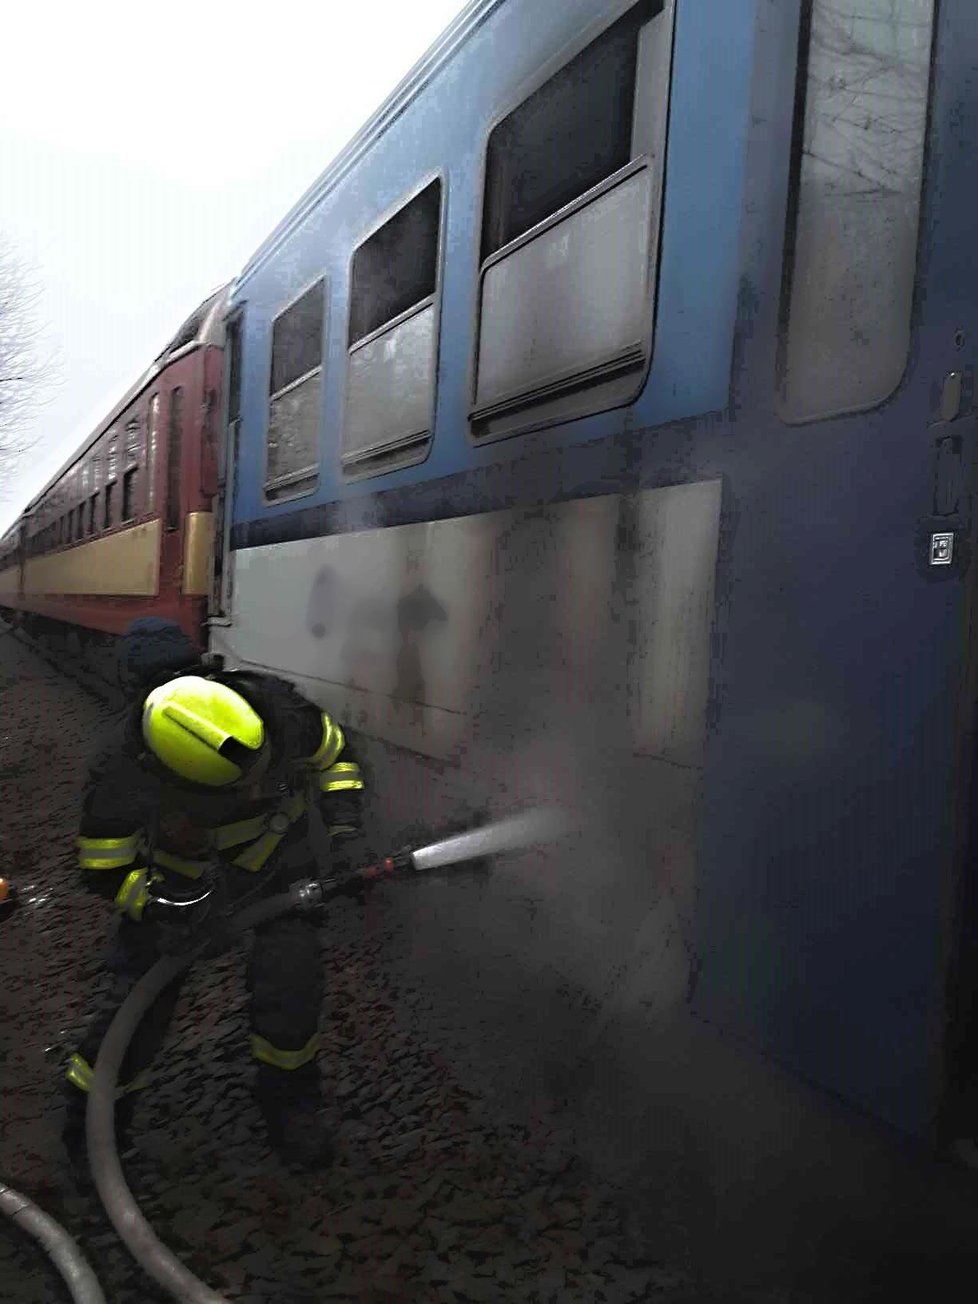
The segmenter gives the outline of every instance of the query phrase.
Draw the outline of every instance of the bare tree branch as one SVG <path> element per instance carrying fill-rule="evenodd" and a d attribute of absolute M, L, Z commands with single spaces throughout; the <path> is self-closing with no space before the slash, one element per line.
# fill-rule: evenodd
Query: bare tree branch
<path fill-rule="evenodd" d="M 41 336 L 38 321 L 39 290 L 27 266 L 17 255 L 9 241 L 0 236 L 0 501 L 10 497 L 14 473 L 39 441 L 28 433 L 30 422 L 46 398 L 52 376 L 51 363 L 41 357 Z"/>

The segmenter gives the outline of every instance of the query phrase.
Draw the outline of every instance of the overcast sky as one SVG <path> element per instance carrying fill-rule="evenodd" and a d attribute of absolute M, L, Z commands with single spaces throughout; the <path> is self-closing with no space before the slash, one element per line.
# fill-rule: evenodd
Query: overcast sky
<path fill-rule="evenodd" d="M 211 290 L 234 276 L 257 246 L 461 9 L 465 0 L 305 0 L 236 0 L 174 0 L 163 6 L 108 0 L 32 0 L 4 7 L 0 89 L 0 231 L 36 270 L 46 351 L 55 354 L 57 388 L 36 421 L 37 450 L 0 499 L 0 532 L 137 378 L 181 322 Z"/>

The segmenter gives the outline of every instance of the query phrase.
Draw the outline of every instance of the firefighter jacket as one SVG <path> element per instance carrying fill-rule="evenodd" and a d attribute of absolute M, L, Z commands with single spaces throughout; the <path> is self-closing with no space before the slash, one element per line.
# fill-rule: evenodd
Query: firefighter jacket
<path fill-rule="evenodd" d="M 271 675 L 243 672 L 214 673 L 199 668 L 191 673 L 204 673 L 234 689 L 257 711 L 266 726 L 272 757 L 265 775 L 250 787 L 214 788 L 188 783 L 164 768 L 146 747 L 141 732 L 143 697 L 114 724 L 88 770 L 77 843 L 79 864 L 91 889 L 110 898 L 135 920 L 140 918 L 147 873 L 174 888 L 188 887 L 210 867 L 220 866 L 232 899 L 253 887 L 258 872 L 273 868 L 273 858 L 303 824 L 309 800 L 317 801 L 334 856 L 341 859 L 360 833 L 363 778 L 338 726 L 287 682 Z"/>

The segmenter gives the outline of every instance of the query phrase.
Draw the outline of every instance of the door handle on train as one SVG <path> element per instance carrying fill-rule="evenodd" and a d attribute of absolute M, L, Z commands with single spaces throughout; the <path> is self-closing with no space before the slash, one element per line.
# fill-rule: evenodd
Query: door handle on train
<path fill-rule="evenodd" d="M 942 423 L 934 441 L 933 477 L 929 515 L 918 522 L 915 543 L 915 562 L 919 573 L 931 583 L 962 577 L 969 564 L 972 551 L 971 528 L 971 487 L 968 481 L 968 467 L 973 455 L 974 420 Z"/>
<path fill-rule="evenodd" d="M 940 517 L 951 516 L 958 513 L 964 491 L 964 481 L 962 447 L 963 441 L 961 433 L 956 432 L 939 435 L 935 441 L 935 468 L 933 514 Z"/>

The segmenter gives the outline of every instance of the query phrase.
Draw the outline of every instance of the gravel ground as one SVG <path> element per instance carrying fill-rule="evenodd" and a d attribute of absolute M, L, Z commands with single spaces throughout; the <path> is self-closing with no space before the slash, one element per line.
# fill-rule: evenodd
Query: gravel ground
<path fill-rule="evenodd" d="M 227 954 L 190 977 L 153 1088 L 139 1099 L 132 1150 L 123 1158 L 128 1180 L 159 1235 L 204 1279 L 239 1304 L 369 1301 L 685 1301 L 699 1298 L 688 1273 L 649 1260 L 625 1229 L 612 1189 L 590 1178 L 554 1119 L 538 1114 L 531 1126 L 500 1115 L 411 1019 L 425 1007 L 425 993 L 394 982 L 386 966 L 383 912 L 371 912 L 368 928 L 354 905 L 342 902 L 324 926 L 323 941 L 331 973 L 330 997 L 323 1013 L 323 1076 L 341 1153 L 327 1173 L 297 1176 L 281 1167 L 265 1145 L 250 1089 L 242 951 Z M 62 1221 L 83 1245 L 112 1303 L 163 1299 L 138 1271 L 92 1198 L 74 1188 L 60 1147 L 57 1072 L 99 964 L 109 922 L 106 905 L 80 888 L 71 850 L 85 753 L 107 709 L 0 628 L 0 869 L 17 883 L 23 901 L 0 926 L 0 1067 L 4 1104 L 0 1132 L 0 1176 Z M 68 1298 L 42 1256 L 4 1221 L 0 1228 L 0 1275 L 6 1299 L 30 1303 Z"/>

